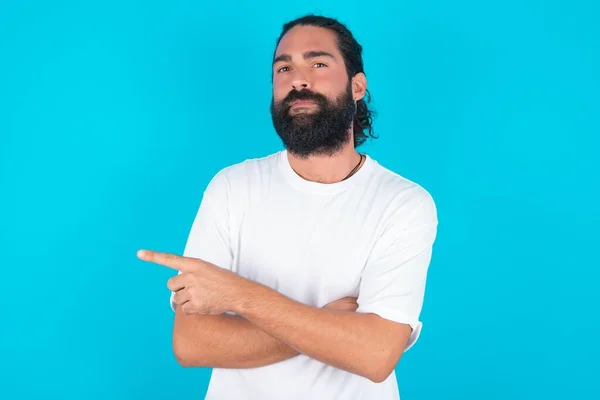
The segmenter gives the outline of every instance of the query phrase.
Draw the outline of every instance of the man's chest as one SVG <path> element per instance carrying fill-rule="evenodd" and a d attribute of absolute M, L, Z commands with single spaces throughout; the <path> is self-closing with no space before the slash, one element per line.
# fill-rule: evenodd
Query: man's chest
<path fill-rule="evenodd" d="M 367 262 L 376 239 L 379 222 L 353 202 L 343 198 L 316 199 L 308 202 L 301 198 L 279 198 L 275 196 L 249 206 L 240 219 L 233 240 L 233 268 L 237 273 L 246 278 L 266 285 L 292 298 L 307 304 L 319 306 L 346 296 L 357 296 L 362 272 Z"/>

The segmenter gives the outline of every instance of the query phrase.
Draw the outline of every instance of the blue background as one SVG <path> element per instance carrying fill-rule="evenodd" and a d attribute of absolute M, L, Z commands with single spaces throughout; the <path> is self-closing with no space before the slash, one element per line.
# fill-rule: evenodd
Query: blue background
<path fill-rule="evenodd" d="M 599 399 L 599 312 L 597 239 L 600 112 L 600 9 L 595 1 L 473 1 L 297 2 L 226 2 L 113 0 L 102 2 L 3 1 L 0 6 L 0 257 L 1 278 L 0 399 L 126 399 L 203 398 L 211 370 L 180 368 L 170 348 L 173 315 L 169 307 L 166 282 L 172 271 L 135 259 L 139 247 L 181 253 L 205 185 L 217 170 L 247 158 L 262 156 L 282 148 L 270 121 L 270 60 L 283 22 L 311 11 L 335 17 L 348 24 L 364 48 L 365 67 L 378 116 L 374 125 L 380 137 L 363 148 L 380 163 L 425 186 L 437 201 L 440 225 L 423 313 L 424 330 L 419 344 L 407 353 L 397 368 L 403 399 Z"/>

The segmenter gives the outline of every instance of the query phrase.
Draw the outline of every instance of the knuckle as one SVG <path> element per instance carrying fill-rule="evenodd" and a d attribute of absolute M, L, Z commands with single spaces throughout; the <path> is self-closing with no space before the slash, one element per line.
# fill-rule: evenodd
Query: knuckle
<path fill-rule="evenodd" d="M 184 282 L 186 286 L 194 282 L 194 275 L 189 272 L 183 272 L 179 275 L 182 282 Z"/>
<path fill-rule="evenodd" d="M 194 283 L 193 277 L 194 276 L 188 273 L 182 273 L 180 276 L 181 282 L 185 287 L 189 286 Z"/>

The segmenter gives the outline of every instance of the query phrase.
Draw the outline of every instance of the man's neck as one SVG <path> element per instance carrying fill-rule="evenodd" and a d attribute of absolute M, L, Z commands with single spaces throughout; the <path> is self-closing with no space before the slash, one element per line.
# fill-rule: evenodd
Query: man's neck
<path fill-rule="evenodd" d="M 295 172 L 304 179 L 315 182 L 324 183 L 334 183 L 342 181 L 357 165 L 361 160 L 360 154 L 356 151 L 352 140 L 340 150 L 332 155 L 312 155 L 306 158 L 301 158 L 289 152 L 287 154 L 290 165 Z"/>

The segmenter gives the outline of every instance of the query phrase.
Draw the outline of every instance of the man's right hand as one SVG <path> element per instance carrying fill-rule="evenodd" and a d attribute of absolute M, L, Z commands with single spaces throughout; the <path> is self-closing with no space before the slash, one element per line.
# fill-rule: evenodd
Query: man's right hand
<path fill-rule="evenodd" d="M 327 304 L 322 308 L 342 311 L 347 311 L 354 312 L 357 310 L 358 306 L 356 297 L 345 297 Z"/>

